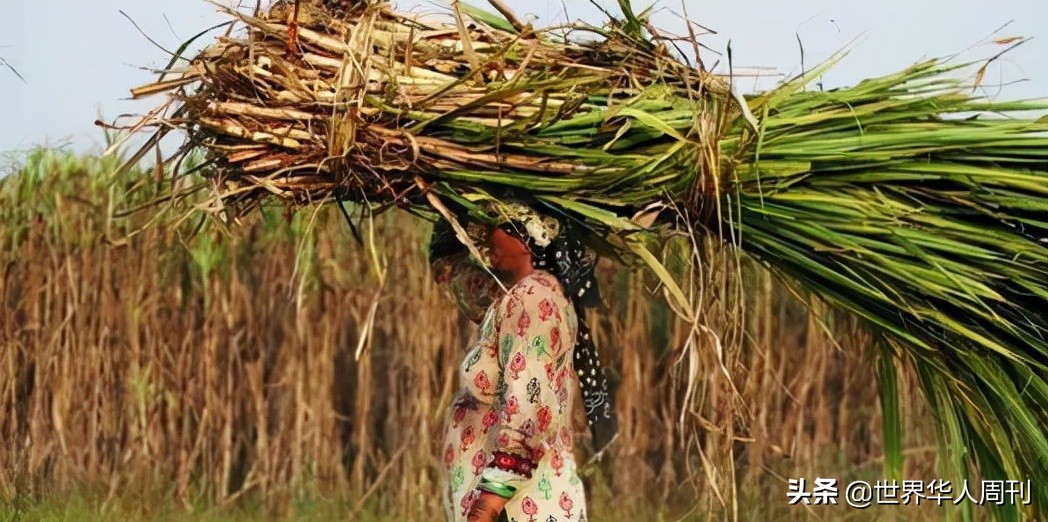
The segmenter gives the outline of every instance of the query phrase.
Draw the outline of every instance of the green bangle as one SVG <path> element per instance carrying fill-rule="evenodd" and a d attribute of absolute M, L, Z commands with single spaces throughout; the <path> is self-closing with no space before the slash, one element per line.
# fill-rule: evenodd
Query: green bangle
<path fill-rule="evenodd" d="M 489 492 L 507 500 L 511 499 L 514 495 L 516 491 L 515 487 L 499 482 L 492 481 L 482 477 L 480 483 L 477 488 L 483 491 Z"/>

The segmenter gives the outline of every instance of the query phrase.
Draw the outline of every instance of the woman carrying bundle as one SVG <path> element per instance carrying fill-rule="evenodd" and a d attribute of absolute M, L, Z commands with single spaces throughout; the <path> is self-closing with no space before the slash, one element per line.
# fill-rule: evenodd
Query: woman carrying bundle
<path fill-rule="evenodd" d="M 610 396 L 580 309 L 599 302 L 591 261 L 577 239 L 555 220 L 514 205 L 514 216 L 506 219 L 489 233 L 490 262 L 506 283 L 508 291 L 496 298 L 480 280 L 491 278 L 464 260 L 469 256 L 447 226 L 438 225 L 431 248 L 431 258 L 438 280 L 459 288 L 459 302 L 492 300 L 481 322 L 479 340 L 468 350 L 458 373 L 463 386 L 452 407 L 442 450 L 447 479 L 445 490 L 445 511 L 450 521 L 491 522 L 496 520 L 542 522 L 586 519 L 585 495 L 577 471 L 571 422 L 579 376 L 587 415 L 598 454 L 611 441 L 617 428 Z"/>

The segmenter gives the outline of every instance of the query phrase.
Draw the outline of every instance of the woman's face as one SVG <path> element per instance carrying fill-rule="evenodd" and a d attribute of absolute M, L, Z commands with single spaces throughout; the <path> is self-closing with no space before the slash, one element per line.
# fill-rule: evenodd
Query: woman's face
<path fill-rule="evenodd" d="M 527 246 L 519 239 L 497 227 L 491 232 L 489 240 L 490 252 L 489 257 L 493 268 L 500 273 L 513 272 L 525 262 L 530 263 L 530 252 Z"/>

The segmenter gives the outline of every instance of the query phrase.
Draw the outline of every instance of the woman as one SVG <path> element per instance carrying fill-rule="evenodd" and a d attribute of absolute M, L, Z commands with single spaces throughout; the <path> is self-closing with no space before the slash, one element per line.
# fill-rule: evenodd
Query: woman
<path fill-rule="evenodd" d="M 505 278 L 509 290 L 494 301 L 491 290 L 478 282 L 482 271 L 463 262 L 465 253 L 446 225 L 438 226 L 430 250 L 437 278 L 458 290 L 459 302 L 493 300 L 482 320 L 479 340 L 468 352 L 459 370 L 463 388 L 454 401 L 443 447 L 443 460 L 449 476 L 445 490 L 445 509 L 449 520 L 489 522 L 497 519 L 520 522 L 586 520 L 585 497 L 575 461 L 571 420 L 575 399 L 576 372 L 584 373 L 583 394 L 598 453 L 614 436 L 616 426 L 612 404 L 588 332 L 580 318 L 580 306 L 599 302 L 593 277 L 593 268 L 579 242 L 554 220 L 514 206 L 514 217 L 490 232 L 489 250 L 492 267 Z"/>

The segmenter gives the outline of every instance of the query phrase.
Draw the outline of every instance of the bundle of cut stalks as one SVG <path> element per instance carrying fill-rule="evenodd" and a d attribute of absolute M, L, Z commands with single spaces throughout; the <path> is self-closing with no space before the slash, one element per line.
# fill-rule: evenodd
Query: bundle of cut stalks
<path fill-rule="evenodd" d="M 523 199 L 582 223 L 593 235 L 647 262 L 666 286 L 668 297 L 686 311 L 682 290 L 640 240 L 659 208 L 676 208 L 694 233 L 715 234 L 765 263 L 800 289 L 863 319 L 877 337 L 870 349 L 880 357 L 888 475 L 901 476 L 901 437 L 894 389 L 896 365 L 915 369 L 936 415 L 944 450 L 943 471 L 956 478 L 1025 479 L 1048 485 L 1048 234 L 1048 119 L 1027 116 L 1045 104 L 989 101 L 975 95 L 981 72 L 969 81 L 956 79 L 966 66 L 930 61 L 844 89 L 810 93 L 803 88 L 826 70 L 819 68 L 762 95 L 743 100 L 722 79 L 687 64 L 625 0 L 622 17 L 600 27 L 582 25 L 538 30 L 521 22 L 496 1 L 500 16 L 455 3 L 447 25 L 402 16 L 383 2 L 333 9 L 325 2 L 278 5 L 252 15 L 227 11 L 247 28 L 247 37 L 222 37 L 171 78 L 134 90 L 136 97 L 168 91 L 173 97 L 146 122 L 160 128 L 150 145 L 172 128 L 188 132 L 187 150 L 206 149 L 217 202 L 234 216 L 250 211 L 271 195 L 297 205 L 342 199 L 450 214 L 450 206 L 483 220 L 482 202 Z M 1048 488 L 1034 488 L 1032 511 L 1043 516 L 1048 508 Z M 994 506 L 994 515 L 1012 520 L 1024 507 Z"/>
<path fill-rule="evenodd" d="M 705 143 L 715 144 L 722 123 L 696 117 L 723 111 L 710 109 L 709 103 L 729 103 L 725 83 L 671 58 L 665 49 L 621 30 L 581 26 L 571 28 L 576 33 L 590 33 L 600 39 L 587 45 L 556 40 L 552 33 L 501 20 L 465 5 L 457 6 L 458 22 L 445 25 L 410 20 L 381 2 L 344 10 L 303 2 L 299 10 L 282 2 L 253 16 L 227 11 L 248 27 L 248 38 L 222 38 L 193 61 L 180 77 L 132 90 L 137 97 L 175 89 L 180 108 L 165 119 L 174 127 L 188 130 L 194 144 L 204 146 L 216 162 L 222 200 L 238 214 L 248 212 L 266 196 L 273 195 L 294 203 L 315 203 L 332 197 L 376 203 L 415 203 L 420 192 L 431 191 L 464 203 L 486 191 L 514 190 L 538 197 L 571 194 L 575 200 L 614 209 L 639 207 L 670 195 L 688 194 L 702 170 Z"/>

